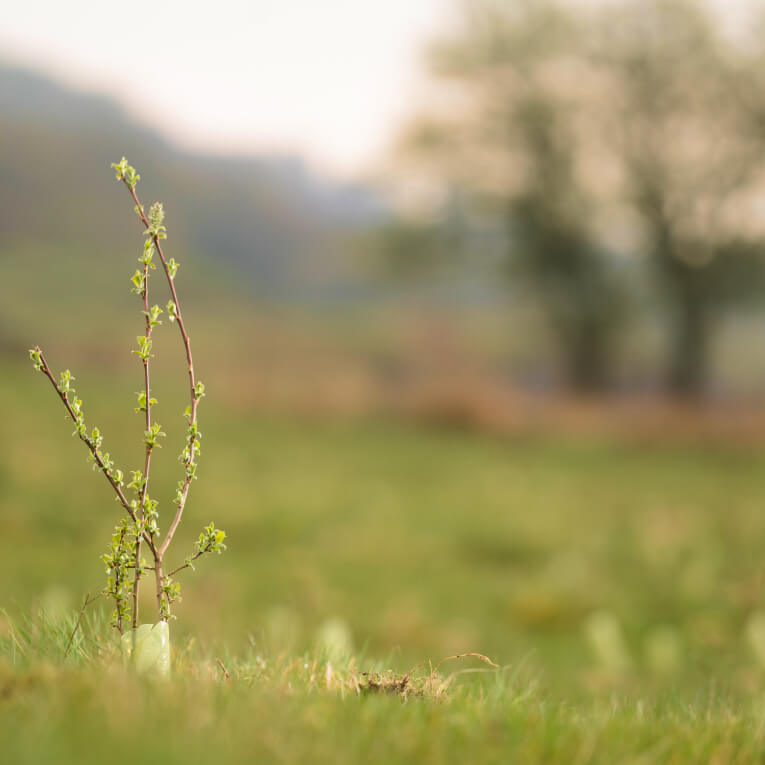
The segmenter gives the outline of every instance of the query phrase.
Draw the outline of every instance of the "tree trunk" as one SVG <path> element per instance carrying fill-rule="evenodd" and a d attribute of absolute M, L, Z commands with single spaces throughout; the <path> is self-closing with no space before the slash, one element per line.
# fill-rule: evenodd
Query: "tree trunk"
<path fill-rule="evenodd" d="M 669 303 L 668 322 L 670 335 L 665 385 L 669 395 L 684 399 L 696 399 L 703 394 L 707 374 L 709 335 L 713 315 L 714 303 L 715 275 L 710 273 L 708 265 L 696 265 L 688 259 L 681 257 L 680 250 L 664 213 L 660 194 L 656 193 L 653 197 L 647 196 L 651 203 L 647 208 L 655 232 L 656 244 L 654 258 L 657 274 Z"/>
<path fill-rule="evenodd" d="M 692 274 L 688 274 L 686 279 L 676 285 L 676 301 L 671 318 L 672 324 L 667 383 L 668 390 L 672 395 L 683 398 L 698 398 L 704 391 L 707 371 L 709 328 L 709 305 Z M 695 267 L 684 266 L 687 271 Z"/>
<path fill-rule="evenodd" d="M 562 350 L 562 356 L 565 366 L 564 370 L 566 386 L 574 393 L 586 395 L 601 393 L 608 388 L 609 362 L 606 337 L 608 329 L 593 328 L 593 332 L 581 327 L 577 333 L 568 333 L 564 340 L 565 346 Z"/>

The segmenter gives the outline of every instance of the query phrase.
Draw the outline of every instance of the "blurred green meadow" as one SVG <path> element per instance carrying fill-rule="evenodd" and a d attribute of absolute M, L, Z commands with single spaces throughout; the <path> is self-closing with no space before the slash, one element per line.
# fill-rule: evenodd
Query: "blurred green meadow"
<path fill-rule="evenodd" d="M 183 598 L 172 626 L 175 666 L 170 686 L 148 684 L 122 671 L 102 599 L 88 609 L 69 656 L 64 657 L 80 602 L 104 587 L 100 555 L 119 512 L 102 477 L 92 472 L 48 384 L 26 361 L 5 358 L 0 387 L 5 406 L 0 454 L 0 678 L 0 734 L 8 762 L 100 762 L 125 760 L 140 734 L 145 762 L 497 762 L 761 762 L 765 689 L 765 613 L 761 611 L 765 484 L 762 455 L 756 448 L 642 445 L 599 438 L 504 436 L 388 418 L 302 417 L 244 407 L 215 392 L 214 369 L 202 413 L 203 451 L 200 471 L 175 548 L 180 562 L 202 525 L 212 520 L 228 531 L 228 552 L 200 561 L 197 572 L 183 578 Z M 132 464 L 141 426 L 131 409 L 135 375 L 87 365 L 75 372 L 90 421 L 100 425 L 119 464 Z M 406 697 L 363 691 L 367 671 L 405 673 L 424 660 L 419 676 L 446 655 L 483 652 L 501 666 L 494 670 L 470 658 L 441 667 L 435 688 L 448 681 L 448 693 Z M 162 420 L 170 434 L 156 466 L 157 496 L 170 496 L 180 438 L 170 411 Z M 434 690 L 420 676 L 420 690 Z"/>
<path fill-rule="evenodd" d="M 404 359 L 418 355 L 418 346 L 369 314 L 341 324 L 331 315 L 298 315 L 246 300 L 225 274 L 207 273 L 193 254 L 185 256 L 178 289 L 190 285 L 185 309 L 198 371 L 208 390 L 200 411 L 203 449 L 200 470 L 168 565 L 182 563 L 202 527 L 212 521 L 228 532 L 229 550 L 180 575 L 184 595 L 171 628 L 175 664 L 171 684 L 159 688 L 123 670 L 103 597 L 90 606 L 66 656 L 81 602 L 101 591 L 106 579 L 100 559 L 120 511 L 102 477 L 93 472 L 49 383 L 32 369 L 25 348 L 40 342 L 55 373 L 70 367 L 90 426 L 99 425 L 116 463 L 126 471 L 141 463 L 142 422 L 133 410 L 141 369 L 129 352 L 141 317 L 125 288 L 133 254 L 105 263 L 95 254 L 38 249 L 10 252 L 0 263 L 0 283 L 24 288 L 4 290 L 3 307 L 15 322 L 3 325 L 1 358 L 0 521 L 0 734 L 9 763 L 122 761 L 140 730 L 148 762 L 413 762 L 635 762 L 758 762 L 765 738 L 765 612 L 762 601 L 765 477 L 761 440 L 718 434 L 702 441 L 681 417 L 668 417 L 664 431 L 635 439 L 622 428 L 585 430 L 548 418 L 544 428 L 490 428 L 447 409 L 436 416 L 381 406 L 385 399 L 356 372 L 401 346 Z M 172 325 L 157 329 L 152 388 L 160 403 L 154 412 L 168 434 L 153 466 L 154 491 L 165 519 L 180 468 L 184 387 L 182 354 Z M 468 651 L 489 656 L 497 669 L 470 657 L 438 666 L 440 659 Z M 391 680 L 393 693 L 368 689 L 374 677 Z M 396 686 L 414 668 L 410 695 Z M 153 615 L 152 598 L 144 592 L 143 618 Z M 643 418 L 657 418 L 649 402 Z M 750 410 L 754 430 L 760 410 Z"/>
<path fill-rule="evenodd" d="M 765 485 L 762 454 L 754 448 L 639 446 L 597 439 L 506 436 L 379 418 L 298 417 L 227 406 L 211 382 L 202 415 L 203 461 L 175 548 L 180 564 L 202 526 L 213 520 L 228 532 L 229 551 L 200 562 L 197 572 L 183 572 L 183 600 L 172 628 L 180 643 L 190 635 L 205 645 L 223 644 L 232 652 L 255 645 L 267 650 L 306 650 L 315 645 L 327 623 L 341 623 L 351 648 L 375 657 L 393 657 L 401 671 L 421 660 L 478 650 L 503 665 L 523 662 L 551 687 L 566 692 L 640 681 L 687 686 L 713 678 L 744 690 L 759 689 L 764 643 L 761 612 Z M 92 472 L 47 382 L 23 361 L 5 365 L 0 394 L 7 402 L 0 458 L 2 529 L 0 560 L 0 605 L 22 613 L 38 605 L 51 612 L 76 610 L 86 592 L 98 593 L 104 577 L 99 559 L 119 512 L 102 477 Z M 132 465 L 141 426 L 130 407 L 135 380 L 90 368 L 77 377 L 89 420 L 100 425 L 118 465 Z M 156 496 L 169 496 L 176 477 L 180 433 L 160 394 L 161 421 L 170 434 L 155 466 Z"/>

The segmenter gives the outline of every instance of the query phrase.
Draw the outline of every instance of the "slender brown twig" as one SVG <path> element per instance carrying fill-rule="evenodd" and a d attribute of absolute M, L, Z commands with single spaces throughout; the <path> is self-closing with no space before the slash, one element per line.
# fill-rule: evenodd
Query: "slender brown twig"
<path fill-rule="evenodd" d="M 131 505 L 126 498 L 120 485 L 106 467 L 95 441 L 83 433 L 77 432 L 78 437 L 89 449 L 97 466 L 105 476 L 117 495 L 117 499 L 133 521 L 137 523 L 137 517 Z M 62 390 L 52 373 L 42 351 L 38 345 L 33 349 L 39 354 L 40 364 L 40 370 L 48 378 L 59 397 L 62 401 L 72 421 L 77 425 L 78 419 L 69 400 L 66 392 Z M 144 530 L 142 537 L 154 552 L 155 546 L 152 538 Z"/>
<path fill-rule="evenodd" d="M 89 449 L 96 463 L 107 479 L 114 490 L 120 503 L 134 522 L 137 520 L 135 513 L 119 485 L 105 465 L 94 440 L 84 434 L 78 432 L 78 436 Z M 41 370 L 50 381 L 64 405 L 73 422 L 78 424 L 78 419 L 68 399 L 67 393 L 62 390 L 52 373 L 39 346 L 34 349 L 39 355 Z"/>
<path fill-rule="evenodd" d="M 204 554 L 211 551 L 210 549 L 206 548 L 197 551 L 193 556 L 189 558 L 181 565 L 177 567 L 168 573 L 167 576 L 172 576 L 180 571 L 190 567 L 192 567 L 192 562 L 196 560 Z"/>
<path fill-rule="evenodd" d="M 190 416 L 189 421 L 190 433 L 188 441 L 189 455 L 185 463 L 186 473 L 178 502 L 177 510 L 164 539 L 158 549 L 160 556 L 164 555 L 170 543 L 181 520 L 193 475 L 188 469 L 193 462 L 196 445 L 195 427 L 197 420 L 197 410 L 199 399 L 196 393 L 195 374 L 189 336 L 184 325 L 181 307 L 174 284 L 174 279 L 170 272 L 169 267 L 161 246 L 159 236 L 155 234 L 152 238 L 155 247 L 159 255 L 167 280 L 175 309 L 175 320 L 178 325 L 185 350 L 188 370 L 190 397 Z M 133 186 L 123 177 L 123 182 L 133 198 L 139 218 L 148 231 L 150 224 Z"/>
<path fill-rule="evenodd" d="M 133 587 L 133 606 L 132 625 L 134 629 L 138 626 L 139 610 L 139 590 L 142 570 L 140 565 L 141 555 L 141 536 L 136 538 L 135 559 L 135 571 Z M 153 448 L 152 442 L 147 439 L 144 466 L 143 483 L 139 497 L 140 519 L 141 523 L 145 528 L 146 512 L 146 500 L 150 475 L 151 459 Z M 152 403 L 150 385 L 150 356 L 145 356 L 142 360 L 144 372 L 144 388 L 145 422 L 147 437 L 151 428 L 151 411 Z M 148 298 L 149 270 L 149 261 L 144 259 L 142 300 L 143 299 L 145 322 L 145 337 L 150 341 L 152 332 L 152 322 L 150 316 Z"/>
<path fill-rule="evenodd" d="M 190 401 L 188 425 L 189 433 L 184 459 L 185 474 L 178 495 L 176 512 L 163 540 L 159 545 L 152 547 L 155 563 L 156 595 L 161 615 L 162 611 L 163 584 L 170 575 L 190 565 L 186 563 L 167 575 L 163 574 L 163 558 L 173 538 L 182 517 L 194 472 L 193 468 L 198 436 L 197 421 L 197 409 L 200 396 L 197 391 L 190 339 L 183 320 L 182 310 L 168 262 L 162 249 L 159 232 L 152 229 L 150 222 L 136 193 L 135 186 L 124 177 L 122 179 L 134 202 L 136 211 L 146 231 L 150 233 L 152 243 L 158 254 L 166 277 L 173 303 L 173 319 L 178 325 L 185 351 L 189 381 Z M 148 369 L 148 364 L 145 365 L 147 408 L 147 430 L 151 427 L 150 423 Z M 147 339 L 150 331 L 148 313 L 148 302 L 146 281 L 144 281 L 144 304 L 147 315 Z M 148 477 L 150 451 L 147 447 L 146 482 Z M 142 499 L 142 512 L 145 508 L 145 499 Z M 137 607 L 134 601 L 134 614 Z M 146 267 L 143 274 L 147 276 Z"/>

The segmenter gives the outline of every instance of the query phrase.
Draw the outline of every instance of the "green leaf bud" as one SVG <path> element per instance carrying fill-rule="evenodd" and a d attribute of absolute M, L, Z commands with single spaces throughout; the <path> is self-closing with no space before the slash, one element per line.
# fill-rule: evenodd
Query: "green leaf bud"
<path fill-rule="evenodd" d="M 156 201 L 150 208 L 148 217 L 149 225 L 144 233 L 155 239 L 167 239 L 166 228 L 163 224 L 165 215 L 162 203 Z"/>
<path fill-rule="evenodd" d="M 41 353 L 40 348 L 36 347 L 29 350 L 29 354 L 30 358 L 33 362 L 33 367 L 38 371 L 42 372 L 44 368 L 41 357 Z"/>

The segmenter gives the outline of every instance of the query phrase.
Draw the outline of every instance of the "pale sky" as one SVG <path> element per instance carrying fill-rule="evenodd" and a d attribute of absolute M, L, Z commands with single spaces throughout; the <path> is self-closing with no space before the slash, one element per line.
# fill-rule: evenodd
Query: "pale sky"
<path fill-rule="evenodd" d="M 24 0 L 4 3 L 0 25 L 0 60 L 31 66 L 66 84 L 113 95 L 131 114 L 161 130 L 188 148 L 226 152 L 283 152 L 299 154 L 320 169 L 345 177 L 366 171 L 385 150 L 406 115 L 414 113 L 425 80 L 422 47 L 444 24 L 455 4 L 452 0 L 218 0 L 196 3 L 191 0 L 153 0 L 139 3 L 108 0 Z"/>
<path fill-rule="evenodd" d="M 422 52 L 426 42 L 448 26 L 458 0 L 150 0 L 146 2 L 103 0 L 8 0 L 0 16 L 0 59 L 33 67 L 65 83 L 114 96 L 135 117 L 154 126 L 185 147 L 207 151 L 296 153 L 322 171 L 347 178 L 370 170 L 385 153 L 406 117 L 416 113 L 427 82 Z M 706 0 L 728 11 L 748 5 L 754 0 Z M 575 4 L 597 0 L 562 0 Z"/>

